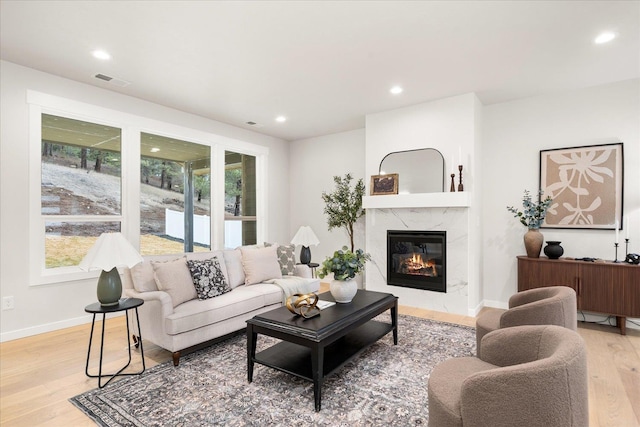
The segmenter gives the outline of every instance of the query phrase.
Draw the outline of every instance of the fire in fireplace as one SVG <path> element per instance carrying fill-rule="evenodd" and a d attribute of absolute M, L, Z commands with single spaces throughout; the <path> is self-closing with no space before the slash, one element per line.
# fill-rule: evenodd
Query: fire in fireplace
<path fill-rule="evenodd" d="M 441 292 L 446 292 L 446 231 L 421 231 L 387 230 L 387 284 L 395 286 L 401 286 Z"/>

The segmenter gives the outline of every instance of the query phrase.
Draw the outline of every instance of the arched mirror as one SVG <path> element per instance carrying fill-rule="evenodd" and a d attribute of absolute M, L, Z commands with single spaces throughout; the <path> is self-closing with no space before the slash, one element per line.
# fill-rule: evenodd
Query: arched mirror
<path fill-rule="evenodd" d="M 398 180 L 398 193 L 403 194 L 444 192 L 444 159 L 441 153 L 437 149 L 428 148 L 422 149 L 393 152 L 385 156 L 380 163 L 379 172 L 381 174 L 397 173 L 399 175 Z"/>

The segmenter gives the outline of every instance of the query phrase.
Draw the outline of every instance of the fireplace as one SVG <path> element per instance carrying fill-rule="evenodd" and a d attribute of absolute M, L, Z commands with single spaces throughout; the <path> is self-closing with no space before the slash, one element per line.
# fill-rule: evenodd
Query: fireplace
<path fill-rule="evenodd" d="M 387 285 L 400 286 L 440 292 L 446 292 L 446 231 L 425 231 L 387 230 Z"/>

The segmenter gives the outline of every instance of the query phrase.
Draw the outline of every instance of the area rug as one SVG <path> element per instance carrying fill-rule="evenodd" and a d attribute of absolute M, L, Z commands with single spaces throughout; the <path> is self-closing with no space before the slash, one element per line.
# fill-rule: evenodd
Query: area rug
<path fill-rule="evenodd" d="M 246 338 L 240 335 L 182 357 L 177 368 L 170 362 L 153 367 L 140 376 L 126 377 L 107 386 L 75 396 L 69 400 L 100 426 L 245 426 L 394 426 L 428 425 L 427 382 L 432 369 L 439 363 L 449 358 L 474 355 L 475 351 L 475 332 L 473 328 L 406 316 L 399 316 L 399 343 L 395 347 L 390 333 L 324 381 L 322 389 L 322 410 L 315 413 L 312 383 L 258 364 L 255 365 L 253 383 L 247 383 Z M 276 343 L 275 339 L 258 335 L 258 351 Z M 381 320 L 389 322 L 387 313 Z"/>

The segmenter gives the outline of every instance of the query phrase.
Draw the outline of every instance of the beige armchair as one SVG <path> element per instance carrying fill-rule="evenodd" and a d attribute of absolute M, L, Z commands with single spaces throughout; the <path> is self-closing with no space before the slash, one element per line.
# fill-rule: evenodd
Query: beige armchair
<path fill-rule="evenodd" d="M 481 358 L 471 357 L 452 358 L 437 365 L 431 373 L 428 385 L 429 427 L 511 427 L 516 426 L 539 427 L 588 427 L 588 387 L 586 349 L 583 341 L 578 333 L 566 328 L 553 325 L 527 325 L 501 329 L 487 334 L 482 341 L 483 352 Z"/>
<path fill-rule="evenodd" d="M 577 327 L 577 311 L 576 294 L 573 289 L 565 286 L 552 286 L 523 291 L 511 296 L 508 310 L 502 310 L 496 309 L 484 312 L 477 318 L 476 325 L 477 355 L 481 356 L 481 339 L 488 333 L 501 328 L 524 325 L 554 325 L 566 327 L 575 331 Z"/>

